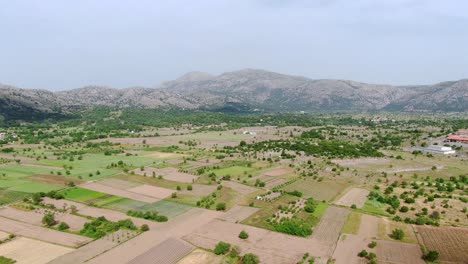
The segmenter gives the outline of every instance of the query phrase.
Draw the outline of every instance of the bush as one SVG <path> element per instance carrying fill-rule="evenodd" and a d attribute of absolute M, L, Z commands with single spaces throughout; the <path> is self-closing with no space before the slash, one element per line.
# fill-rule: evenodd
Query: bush
<path fill-rule="evenodd" d="M 254 255 L 255 254 L 247 253 L 249 254 L 245 254 L 242 258 L 242 263 L 245 264 L 256 264 L 260 263 L 258 256 Z"/>
<path fill-rule="evenodd" d="M 188 185 L 187 188 L 187 190 L 192 191 L 193 187 L 192 185 Z"/>
<path fill-rule="evenodd" d="M 216 210 L 219 211 L 224 211 L 226 208 L 226 204 L 224 203 L 218 203 L 216 206 Z"/>
<path fill-rule="evenodd" d="M 359 255 L 357 256 L 362 257 L 367 257 L 368 256 L 368 252 L 365 250 L 363 250 L 357 254 Z"/>
<path fill-rule="evenodd" d="M 371 248 L 375 248 L 377 246 L 377 242 L 373 241 L 367 245 L 369 246 L 367 247 Z"/>
<path fill-rule="evenodd" d="M 149 226 L 147 224 L 143 224 L 140 228 L 140 230 L 144 232 L 149 230 Z"/>
<path fill-rule="evenodd" d="M 49 227 L 55 224 L 55 219 L 54 214 L 50 213 L 46 213 L 42 219 L 42 223 Z"/>
<path fill-rule="evenodd" d="M 168 218 L 167 217 L 163 215 L 158 215 L 160 214 L 156 211 L 135 211 L 129 210 L 128 212 L 127 210 L 127 215 L 135 217 L 141 218 L 158 222 L 167 222 L 168 220 Z"/>
<path fill-rule="evenodd" d="M 68 224 L 64 222 L 60 222 L 59 227 L 58 225 L 58 230 L 62 231 L 65 230 L 69 229 L 69 225 Z"/>
<path fill-rule="evenodd" d="M 434 262 L 438 260 L 439 258 L 439 253 L 436 251 L 431 251 L 427 252 L 427 253 L 423 255 L 423 259 L 426 261 Z"/>
<path fill-rule="evenodd" d="M 231 245 L 228 243 L 220 241 L 215 247 L 214 252 L 217 255 L 223 255 L 230 251 L 229 250 Z"/>
<path fill-rule="evenodd" d="M 239 234 L 239 238 L 243 239 L 247 239 L 249 236 L 247 232 L 243 231 L 242 230 Z"/>
<path fill-rule="evenodd" d="M 398 240 L 402 240 L 404 238 L 404 234 L 405 235 L 403 230 L 398 228 L 397 228 L 393 230 L 391 236 L 394 239 Z"/>

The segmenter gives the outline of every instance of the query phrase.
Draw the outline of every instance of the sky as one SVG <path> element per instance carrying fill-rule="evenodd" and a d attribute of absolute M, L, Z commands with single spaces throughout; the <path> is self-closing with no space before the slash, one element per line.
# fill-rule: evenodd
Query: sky
<path fill-rule="evenodd" d="M 261 69 L 317 79 L 345 79 L 373 83 L 402 85 L 407 84 L 425 84 L 468 78 L 468 1 L 463 0 L 275 0 L 71 0 L 0 0 L 0 83 L 26 88 L 65 90 L 90 85 L 101 85 L 119 88 L 137 86 L 156 87 L 163 81 L 171 80 L 191 71 L 201 71 L 216 74 L 248 68 Z"/>

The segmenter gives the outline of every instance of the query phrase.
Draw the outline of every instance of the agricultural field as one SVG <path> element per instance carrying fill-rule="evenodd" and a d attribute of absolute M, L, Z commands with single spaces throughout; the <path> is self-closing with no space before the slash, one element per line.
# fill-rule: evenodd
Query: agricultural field
<path fill-rule="evenodd" d="M 134 120 L 128 120 L 135 128 L 120 128 L 124 122 L 109 129 L 99 122 L 84 126 L 68 123 L 45 124 L 42 128 L 11 127 L 8 131 L 17 133 L 20 138 L 0 144 L 0 254 L 22 263 L 149 263 L 157 259 L 160 263 L 196 264 L 201 263 L 243 263 L 245 255 L 264 263 L 288 264 L 293 263 L 421 263 L 433 257 L 441 263 L 468 263 L 468 257 L 464 252 L 468 220 L 468 147 L 454 146 L 458 154 L 450 156 L 415 152 L 412 147 L 436 143 L 444 145 L 443 138 L 460 126 L 449 118 L 437 120 L 454 130 L 443 129 L 435 122 L 428 124 L 409 117 L 392 117 L 397 121 L 385 123 L 372 123 L 369 116 L 349 117 L 329 116 L 318 118 L 306 115 L 286 118 L 275 116 L 264 117 L 265 124 L 258 125 L 258 119 L 241 116 L 235 121 L 218 124 L 186 123 L 165 127 L 135 125 Z M 114 111 L 107 121 L 117 119 L 120 111 Z M 29 256 L 17 248 L 33 248 Z M 40 249 L 52 252 L 48 257 L 39 255 Z M 367 256 L 358 256 L 365 249 Z"/>

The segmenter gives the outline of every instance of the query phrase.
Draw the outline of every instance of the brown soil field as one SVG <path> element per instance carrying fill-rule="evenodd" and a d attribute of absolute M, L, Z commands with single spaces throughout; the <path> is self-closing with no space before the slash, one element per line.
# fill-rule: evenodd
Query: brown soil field
<path fill-rule="evenodd" d="M 57 175 L 43 174 L 39 175 L 36 175 L 28 177 L 27 178 L 27 179 L 38 182 L 54 185 L 61 186 L 65 186 L 70 182 L 74 182 L 76 185 L 84 182 L 83 180 L 77 179 L 70 177 L 65 177 Z"/>
<path fill-rule="evenodd" d="M 135 173 L 142 175 L 146 172 L 148 177 L 152 175 L 152 171 L 156 171 L 155 172 L 157 176 L 162 175 L 164 179 L 181 182 L 191 183 L 193 182 L 199 178 L 198 176 L 186 173 L 180 172 L 175 168 L 169 168 L 171 167 L 160 169 L 156 169 L 150 167 L 146 167 L 144 172 L 140 171 Z"/>
<path fill-rule="evenodd" d="M 199 264 L 203 263 L 216 264 L 221 264 L 223 260 L 223 257 L 221 256 L 216 255 L 210 252 L 200 249 L 196 249 L 193 251 L 178 262 L 176 263 L 179 264 Z"/>
<path fill-rule="evenodd" d="M 33 225 L 42 226 L 42 219 L 45 214 L 46 213 L 44 209 L 37 209 L 33 211 L 27 211 L 15 209 L 16 208 L 7 207 L 0 209 L 0 216 L 11 219 L 26 223 L 33 224 Z M 89 221 L 88 219 L 74 215 L 66 213 L 54 212 L 55 218 L 57 222 L 66 222 L 70 227 L 70 231 L 77 231 L 82 229 L 84 224 Z"/>
<path fill-rule="evenodd" d="M 417 234 L 419 242 L 428 250 L 434 250 L 438 251 L 440 255 L 440 259 L 442 263 L 468 263 L 468 229 L 451 227 L 438 227 L 416 226 Z"/>
<path fill-rule="evenodd" d="M 222 181 L 222 185 L 230 188 L 241 194 L 246 195 L 253 193 L 259 190 L 259 189 L 239 183 L 231 181 Z"/>
<path fill-rule="evenodd" d="M 381 158 L 360 158 L 356 159 L 341 159 L 343 160 L 336 159 L 331 161 L 342 166 L 349 166 L 366 165 L 385 164 L 389 163 L 390 161 L 389 159 Z"/>
<path fill-rule="evenodd" d="M 198 184 L 194 184 L 192 185 L 193 189 L 190 191 L 186 190 L 178 191 L 178 193 L 183 194 L 187 194 L 197 196 L 206 196 L 210 194 L 215 191 L 216 191 L 217 187 L 216 185 L 210 185 Z"/>
<path fill-rule="evenodd" d="M 118 245 L 119 244 L 103 239 L 99 239 L 68 253 L 58 257 L 47 263 L 50 264 L 72 264 L 83 263 L 104 252 Z"/>
<path fill-rule="evenodd" d="M 316 241 L 321 244 L 326 245 L 326 250 L 322 253 L 326 256 L 331 257 L 336 246 L 337 241 L 340 235 L 340 233 L 347 219 L 347 215 L 351 212 L 347 209 L 331 206 L 330 205 L 322 217 L 318 225 L 313 229 L 313 233 L 310 239 Z"/>
<path fill-rule="evenodd" d="M 78 247 L 85 244 L 90 242 L 93 239 L 85 237 L 63 232 L 58 231 L 21 222 L 2 217 L 0 217 L 0 230 L 17 235 L 35 239 L 40 240 L 51 243 L 71 247 Z"/>
<path fill-rule="evenodd" d="M 391 241 L 387 241 L 379 240 L 375 249 L 379 263 L 385 263 L 392 264 L 390 263 L 413 264 L 422 264 L 426 263 L 421 259 L 422 253 L 420 248 L 418 244 L 413 244 Z"/>
<path fill-rule="evenodd" d="M 0 240 L 3 240 L 8 238 L 9 237 L 9 233 L 8 233 L 1 231 L 0 232 Z"/>
<path fill-rule="evenodd" d="M 159 199 L 145 195 L 126 190 L 123 190 L 111 187 L 101 184 L 97 182 L 90 182 L 80 185 L 79 187 L 91 190 L 109 194 L 112 195 L 119 196 L 131 199 L 148 203 L 153 203 L 159 201 Z"/>
<path fill-rule="evenodd" d="M 349 207 L 353 205 L 354 204 L 357 208 L 361 208 L 364 204 L 366 202 L 369 191 L 367 190 L 362 189 L 358 188 L 352 188 L 344 195 L 335 202 L 335 204 Z"/>
<path fill-rule="evenodd" d="M 377 217 L 364 214 L 361 217 L 361 221 L 358 234 L 362 237 L 367 238 L 377 238 L 378 236 L 379 222 L 380 224 L 381 219 Z"/>
<path fill-rule="evenodd" d="M 144 253 L 136 257 L 127 263 L 130 264 L 150 264 L 155 263 L 168 264 L 177 263 L 181 259 L 190 253 L 194 248 L 193 246 L 186 242 L 177 238 L 172 237 L 167 239 L 161 243 L 155 246 Z"/>
<path fill-rule="evenodd" d="M 184 155 L 174 153 L 156 152 L 149 154 L 143 156 L 147 157 L 151 157 L 155 158 L 168 159 L 175 158 L 183 156 Z"/>
<path fill-rule="evenodd" d="M 343 234 L 339 239 L 335 250 L 333 254 L 333 259 L 335 260 L 334 264 L 364 264 L 368 262 L 356 255 L 362 250 L 365 249 L 368 251 L 370 251 L 367 246 L 370 240 L 368 240 L 357 235 L 347 234 Z"/>
<path fill-rule="evenodd" d="M 289 168 L 278 168 L 280 169 L 276 169 L 265 172 L 264 175 L 272 177 L 275 177 L 291 173 L 293 173 L 293 169 Z"/>
<path fill-rule="evenodd" d="M 393 240 L 390 236 L 392 231 L 397 228 L 404 230 L 405 236 L 402 241 L 408 243 L 417 243 L 417 239 L 413 229 L 411 225 L 406 224 L 402 222 L 396 222 L 386 218 L 382 218 L 380 222 L 379 223 L 379 233 L 378 238 L 380 239 L 393 241 Z"/>
<path fill-rule="evenodd" d="M 220 219 L 230 222 L 235 223 L 241 222 L 259 210 L 259 208 L 240 206 L 237 205 L 232 208 L 220 217 Z"/>
<path fill-rule="evenodd" d="M 100 184 L 108 186 L 113 188 L 125 190 L 142 185 L 139 183 L 131 182 L 123 180 L 111 178 L 107 178 L 99 181 Z"/>
<path fill-rule="evenodd" d="M 130 189 L 128 189 L 128 191 L 146 196 L 152 197 L 159 200 L 159 199 L 163 199 L 170 196 L 174 191 L 169 189 L 144 184 Z"/>
<path fill-rule="evenodd" d="M 150 230 L 141 234 L 130 241 L 126 243 L 121 244 L 114 248 L 88 261 L 89 264 L 114 263 L 125 263 L 144 253 L 163 242 L 167 239 L 171 237 L 179 238 L 190 233 L 194 230 L 207 223 L 213 219 L 218 217 L 223 213 L 198 208 L 194 208 L 172 219 L 168 222 L 162 223 L 150 228 Z"/>
<path fill-rule="evenodd" d="M 277 179 L 273 179 L 269 180 L 268 179 L 264 182 L 266 182 L 265 187 L 267 189 L 271 189 L 277 186 L 286 182 L 288 181 L 286 179 L 278 178 Z"/>
<path fill-rule="evenodd" d="M 40 264 L 47 263 L 51 260 L 60 256 L 68 253 L 72 251 L 73 249 L 40 241 L 28 238 L 22 237 L 18 237 L 7 243 L 0 244 L 0 256 L 4 256 L 16 260 L 15 264 Z"/>
<path fill-rule="evenodd" d="M 199 247 L 210 249 L 214 249 L 215 245 L 220 241 L 225 241 L 239 248 L 240 254 L 251 253 L 256 254 L 260 259 L 261 263 L 277 264 L 292 263 L 296 263 L 307 252 L 314 256 L 322 256 L 325 249 L 323 245 L 313 240 L 299 237 L 291 236 L 250 226 L 217 220 L 214 220 L 197 229 L 192 233 L 182 238 Z M 238 234 L 244 230 L 249 234 L 249 238 L 245 240 L 238 238 Z"/>

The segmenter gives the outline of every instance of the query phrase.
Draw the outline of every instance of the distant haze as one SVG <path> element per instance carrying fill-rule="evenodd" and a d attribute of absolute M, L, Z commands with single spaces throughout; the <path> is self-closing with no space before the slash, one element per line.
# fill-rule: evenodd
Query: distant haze
<path fill-rule="evenodd" d="M 254 68 L 304 76 L 314 79 L 345 79 L 373 83 L 400 84 L 425 84 L 468 78 L 468 1 L 412 0 L 314 0 L 293 1 L 272 0 L 192 1 L 171 0 L 163 1 L 141 0 L 137 1 L 95 0 L 66 1 L 60 0 L 15 0 L 2 2 L 0 9 L 0 83 L 29 88 L 64 90 L 89 85 L 103 85 L 120 88 L 134 86 L 155 87 L 165 80 L 174 79 L 190 71 L 201 71 L 215 74 L 245 68 Z"/>

